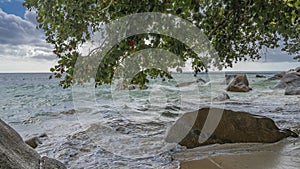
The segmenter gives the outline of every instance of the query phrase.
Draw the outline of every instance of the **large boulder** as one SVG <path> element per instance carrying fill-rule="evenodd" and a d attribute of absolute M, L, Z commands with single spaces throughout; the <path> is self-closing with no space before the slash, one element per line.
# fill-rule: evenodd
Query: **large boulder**
<path fill-rule="evenodd" d="M 290 72 L 283 76 L 280 80 L 273 88 L 279 88 L 283 89 L 289 87 L 300 87 L 300 72 L 290 71 L 292 72 Z"/>
<path fill-rule="evenodd" d="M 65 169 L 66 167 L 60 162 L 56 160 L 48 158 L 45 159 L 45 157 L 41 158 L 41 157 L 37 152 L 24 142 L 20 135 L 12 128 L 0 119 L 0 168 L 3 169 L 53 169 L 51 168 L 60 169 Z M 48 165 L 44 165 L 45 162 Z M 48 167 L 43 167 L 43 166 L 47 166 Z M 44 159 L 46 160 L 41 160 Z"/>
<path fill-rule="evenodd" d="M 290 136 L 294 137 L 298 137 L 297 134 L 287 129 L 281 130 L 277 127 L 272 119 L 262 116 L 253 115 L 245 112 L 237 112 L 229 110 L 224 110 L 217 108 L 204 108 L 193 112 L 187 113 L 181 117 L 169 131 L 168 135 L 166 139 L 167 142 L 179 142 L 179 144 L 188 148 L 192 148 L 200 146 L 219 143 L 219 144 L 230 143 L 273 143 Z M 203 127 L 207 119 L 210 110 L 210 116 L 213 120 L 208 124 L 207 124 L 205 130 Z M 199 142 L 200 136 L 205 136 L 209 138 L 205 141 Z M 177 139 L 182 133 L 186 133 L 185 137 L 181 141 Z M 212 131 L 210 136 L 209 132 L 205 132 L 211 129 L 216 129 Z M 213 122 L 216 122 L 216 128 L 214 128 Z M 221 117 L 219 122 L 217 121 L 218 117 Z M 188 129 L 188 132 L 183 131 Z"/>
<path fill-rule="evenodd" d="M 231 80 L 226 89 L 227 91 L 238 92 L 247 92 L 251 90 L 251 88 L 249 86 L 249 82 L 247 78 L 246 74 L 237 74 L 235 75 L 233 80 Z"/>

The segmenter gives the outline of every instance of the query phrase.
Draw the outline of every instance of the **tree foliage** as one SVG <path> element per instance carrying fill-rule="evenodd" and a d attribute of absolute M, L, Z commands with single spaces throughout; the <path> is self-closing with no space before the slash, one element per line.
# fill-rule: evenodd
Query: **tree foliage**
<path fill-rule="evenodd" d="M 183 1 L 179 0 L 25 0 L 24 5 L 29 9 L 37 9 L 37 14 L 38 28 L 43 29 L 46 35 L 46 41 L 54 45 L 54 52 L 59 59 L 58 64 L 51 69 L 55 76 L 59 78 L 66 74 L 61 82 L 64 87 L 69 87 L 72 83 L 72 78 L 74 71 L 74 65 L 80 55 L 78 47 L 90 40 L 94 33 L 106 28 L 102 26 L 116 19 L 132 14 L 146 12 L 158 12 L 175 15 L 191 22 L 205 33 L 220 57 L 220 64 L 224 67 L 230 67 L 235 62 L 248 59 L 260 59 L 259 50 L 264 47 L 273 48 L 279 47 L 279 41 L 285 42 L 282 50 L 299 56 L 300 42 L 299 30 L 300 32 L 299 21 L 300 0 L 187 0 Z M 156 48 L 168 50 L 182 57 L 183 62 L 190 58 L 195 58 L 193 51 L 179 41 L 164 35 L 154 34 L 149 33 L 132 36 L 122 41 L 117 45 L 108 53 L 104 64 L 100 65 L 97 74 L 96 80 L 99 84 L 111 82 L 114 75 L 115 67 L 119 65 L 121 60 L 127 57 L 136 51 L 149 48 Z M 159 75 L 163 77 L 171 77 L 169 73 L 154 69 L 142 70 L 131 82 L 143 84 L 147 82 L 145 74 L 155 78 Z M 193 68 L 196 73 L 207 69 L 201 61 L 193 62 Z M 174 68 L 178 68 L 184 64 L 182 61 L 173 60 L 169 61 Z M 146 38 L 152 43 L 144 43 Z"/>

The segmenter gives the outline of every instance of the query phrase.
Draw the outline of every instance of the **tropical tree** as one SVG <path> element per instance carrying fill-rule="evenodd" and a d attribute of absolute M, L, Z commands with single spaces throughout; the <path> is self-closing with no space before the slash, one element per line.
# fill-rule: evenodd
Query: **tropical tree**
<path fill-rule="evenodd" d="M 177 0 L 25 0 L 24 5 L 30 10 L 35 9 L 37 13 L 38 28 L 44 30 L 47 42 L 53 44 L 54 48 L 54 52 L 59 59 L 58 64 L 54 66 L 51 70 L 57 78 L 64 77 L 60 84 L 68 88 L 73 82 L 74 66 L 80 56 L 79 47 L 90 40 L 96 32 L 106 30 L 105 25 L 119 18 L 137 13 L 150 12 L 158 12 L 166 14 L 171 14 L 187 20 L 200 29 L 208 38 L 219 56 L 219 62 L 222 67 L 231 67 L 234 62 L 245 60 L 253 60 L 261 58 L 259 50 L 265 47 L 270 48 L 275 48 L 280 47 L 279 43 L 283 42 L 282 50 L 295 55 L 299 59 L 300 40 L 299 31 L 300 31 L 299 20 L 300 0 L 183 0 L 185 1 Z M 194 51 L 181 42 L 171 37 L 159 34 L 151 33 L 145 33 L 126 38 L 113 47 L 99 65 L 96 77 L 96 84 L 111 83 L 114 75 L 115 68 L 121 65 L 120 61 L 137 51 L 149 48 L 156 48 L 168 50 L 182 58 L 182 61 L 174 60 L 165 60 L 172 67 L 180 70 L 186 60 L 193 59 L 192 67 L 196 73 L 207 70 L 209 67 L 200 59 L 196 59 Z M 171 74 L 165 70 L 157 69 L 144 69 L 140 68 L 140 72 L 132 79 L 131 83 L 138 83 L 142 85 L 147 82 L 147 75 L 154 78 L 159 76 L 171 78 Z M 103 37 L 105 40 L 105 33 Z"/>

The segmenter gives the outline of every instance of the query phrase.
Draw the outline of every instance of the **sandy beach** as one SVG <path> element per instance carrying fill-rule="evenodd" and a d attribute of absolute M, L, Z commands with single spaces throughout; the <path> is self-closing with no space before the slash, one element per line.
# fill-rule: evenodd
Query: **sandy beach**
<path fill-rule="evenodd" d="M 216 145 L 199 148 L 195 149 L 185 150 L 185 152 L 175 155 L 175 159 L 181 160 L 180 168 L 185 169 L 252 169 L 300 169 L 300 143 L 299 138 L 293 139 L 289 138 L 281 141 L 277 143 L 269 144 L 232 144 Z"/>

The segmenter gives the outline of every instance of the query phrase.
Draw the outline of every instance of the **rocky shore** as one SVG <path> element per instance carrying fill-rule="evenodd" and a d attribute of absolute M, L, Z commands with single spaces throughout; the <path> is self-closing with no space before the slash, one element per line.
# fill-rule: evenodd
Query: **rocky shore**
<path fill-rule="evenodd" d="M 66 167 L 62 163 L 57 160 L 49 158 L 45 156 L 41 157 L 32 147 L 25 143 L 19 134 L 11 127 L 3 121 L 0 118 L 0 169 L 66 169 Z"/>

